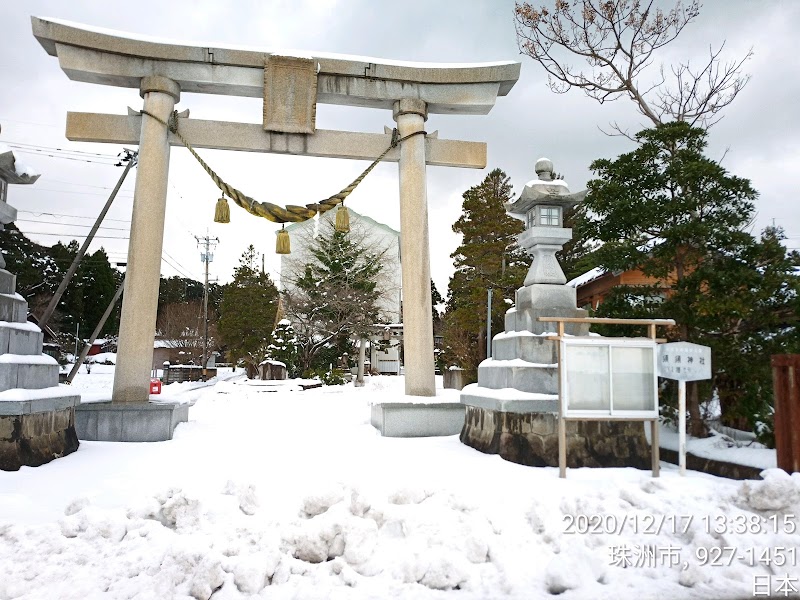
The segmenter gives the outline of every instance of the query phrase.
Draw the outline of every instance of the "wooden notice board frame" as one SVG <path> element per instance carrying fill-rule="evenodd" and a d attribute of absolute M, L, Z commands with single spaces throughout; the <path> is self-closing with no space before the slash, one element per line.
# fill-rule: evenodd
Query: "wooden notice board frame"
<path fill-rule="evenodd" d="M 559 456 L 559 478 L 566 478 L 566 420 L 584 421 L 591 420 L 604 421 L 608 420 L 629 421 L 649 421 L 651 425 L 651 464 L 653 477 L 660 477 L 660 462 L 658 417 L 637 418 L 611 418 L 607 416 L 589 417 L 585 416 L 575 417 L 565 417 L 563 409 L 563 396 L 561 387 L 563 364 L 563 358 L 561 354 L 561 341 L 567 337 L 564 330 L 565 323 L 614 324 L 637 326 L 644 325 L 648 327 L 648 337 L 657 343 L 662 343 L 667 341 L 656 337 L 656 327 L 661 326 L 675 326 L 675 321 L 671 319 L 625 319 L 590 317 L 538 317 L 538 322 L 552 322 L 557 324 L 557 334 L 547 339 L 558 341 L 559 397 L 558 432 Z M 573 339 L 578 336 L 568 336 Z"/>

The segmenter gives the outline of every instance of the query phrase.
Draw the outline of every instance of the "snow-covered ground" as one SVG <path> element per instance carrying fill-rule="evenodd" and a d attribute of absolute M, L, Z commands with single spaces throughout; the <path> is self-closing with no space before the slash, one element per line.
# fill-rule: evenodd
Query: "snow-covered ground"
<path fill-rule="evenodd" d="M 164 399 L 193 402 L 187 423 L 179 425 L 173 441 L 145 444 L 82 442 L 78 452 L 41 467 L 0 473 L 0 600 L 15 598 L 255 598 L 479 598 L 648 599 L 785 597 L 800 597 L 800 532 L 800 476 L 767 469 L 764 481 L 736 482 L 692 472 L 682 478 L 675 467 L 663 462 L 660 479 L 634 469 L 573 469 L 561 480 L 555 468 L 526 468 L 463 446 L 456 437 L 407 439 L 382 438 L 369 424 L 369 401 L 401 398 L 402 377 L 372 377 L 364 388 L 324 387 L 303 392 L 248 384 L 239 373 L 225 372 L 209 384 L 174 384 L 164 387 Z M 87 396 L 109 394 L 114 366 L 94 365 L 88 375 L 82 368 L 74 386 Z"/>

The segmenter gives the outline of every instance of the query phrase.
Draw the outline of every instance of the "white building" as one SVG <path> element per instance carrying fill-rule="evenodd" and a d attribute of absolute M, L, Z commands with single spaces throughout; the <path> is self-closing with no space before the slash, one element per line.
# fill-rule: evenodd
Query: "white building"
<path fill-rule="evenodd" d="M 400 345 L 396 335 L 390 335 L 389 331 L 396 331 L 401 328 L 402 316 L 402 285 L 399 231 L 356 212 L 348 208 L 350 220 L 350 235 L 374 252 L 383 253 L 383 268 L 379 276 L 378 287 L 380 294 L 379 307 L 380 313 L 379 322 L 395 326 L 377 331 L 372 341 L 369 358 L 371 369 L 384 373 L 400 373 Z M 330 226 L 335 220 L 337 209 L 333 209 L 315 219 L 299 223 L 293 223 L 285 226 L 291 240 L 291 254 L 281 255 L 281 269 L 280 286 L 282 290 L 290 290 L 291 286 L 289 273 L 296 272 L 311 260 L 310 246 L 317 233 Z M 377 350 L 375 342 L 380 340 L 389 341 L 390 347 L 383 351 Z"/>

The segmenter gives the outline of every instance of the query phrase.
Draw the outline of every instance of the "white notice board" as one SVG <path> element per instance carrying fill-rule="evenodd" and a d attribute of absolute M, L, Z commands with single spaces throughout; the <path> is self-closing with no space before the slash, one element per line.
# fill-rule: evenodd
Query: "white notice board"
<path fill-rule="evenodd" d="M 567 337 L 561 339 L 561 401 L 562 415 L 568 418 L 649 419 L 658 418 L 657 370 L 657 345 L 654 340 L 642 338 Z"/>

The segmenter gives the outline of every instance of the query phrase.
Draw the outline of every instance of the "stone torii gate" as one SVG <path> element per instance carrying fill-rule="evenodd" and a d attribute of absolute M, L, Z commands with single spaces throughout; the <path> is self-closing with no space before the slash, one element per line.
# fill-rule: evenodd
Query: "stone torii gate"
<path fill-rule="evenodd" d="M 292 57 L 256 51 L 155 42 L 71 23 L 32 17 L 33 34 L 48 53 L 58 57 L 60 67 L 71 80 L 139 89 L 145 110 L 166 121 L 183 92 L 264 98 L 264 125 L 181 118 L 179 131 L 193 147 L 373 160 L 390 145 L 392 133 L 375 134 L 315 129 L 316 102 L 392 110 L 400 138 L 422 130 L 429 114 L 488 114 L 498 97 L 507 94 L 519 78 L 520 62 L 443 65 L 432 63 L 409 63 L 331 56 Z M 156 318 L 170 147 L 182 143 L 159 122 L 138 113 L 126 115 L 67 112 L 66 136 L 69 140 L 139 145 L 139 162 L 132 213 L 126 285 L 121 318 L 118 359 L 113 390 L 113 403 L 147 403 Z M 403 307 L 406 367 L 406 395 L 435 396 L 426 175 L 426 165 L 480 168 L 486 167 L 486 143 L 439 139 L 433 134 L 412 136 L 388 154 L 385 160 L 399 162 Z"/>

